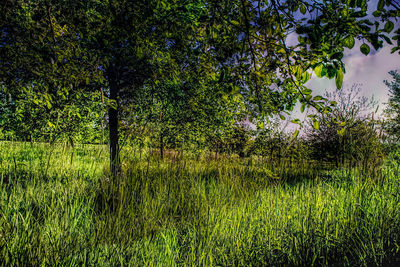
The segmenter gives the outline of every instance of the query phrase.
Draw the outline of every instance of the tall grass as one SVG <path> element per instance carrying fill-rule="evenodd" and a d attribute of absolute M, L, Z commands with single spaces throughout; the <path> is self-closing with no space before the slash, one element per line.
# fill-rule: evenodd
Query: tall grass
<path fill-rule="evenodd" d="M 163 161 L 152 158 L 134 158 L 130 153 L 125 154 L 123 170 L 117 181 L 110 179 L 107 170 L 107 148 L 100 146 L 81 146 L 73 149 L 62 146 L 51 147 L 45 144 L 4 143 L 0 144 L 0 260 L 2 265 L 130 265 L 134 266 L 153 265 L 246 265 L 381 265 L 399 263 L 400 237 L 400 189 L 399 162 L 395 155 L 383 168 L 383 179 L 375 180 L 361 176 L 357 170 L 344 172 L 340 170 L 323 171 L 310 168 L 286 170 L 278 175 L 264 165 L 235 160 L 215 161 L 199 160 Z M 301 174 L 302 179 L 294 179 Z"/>

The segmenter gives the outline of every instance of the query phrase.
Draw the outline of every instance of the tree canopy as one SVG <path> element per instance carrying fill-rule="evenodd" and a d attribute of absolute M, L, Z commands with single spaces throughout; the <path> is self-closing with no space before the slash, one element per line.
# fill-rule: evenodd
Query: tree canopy
<path fill-rule="evenodd" d="M 230 0 L 225 1 L 207 0 L 188 1 L 184 0 L 164 1 L 147 0 L 131 1 L 26 0 L 10 1 L 6 0 L 0 12 L 0 82 L 5 91 L 18 95 L 21 90 L 37 85 L 31 97 L 33 102 L 51 109 L 58 99 L 68 99 L 68 104 L 72 105 L 82 98 L 94 93 L 105 95 L 107 99 L 112 169 L 118 171 L 119 116 L 123 107 L 135 100 L 143 88 L 151 88 L 160 94 L 166 84 L 185 85 L 180 87 L 184 95 L 190 91 L 203 92 L 210 89 L 214 98 L 233 100 L 233 106 L 246 108 L 247 116 L 283 115 L 291 111 L 298 100 L 303 107 L 312 106 L 322 112 L 329 112 L 331 103 L 321 96 L 312 97 L 311 90 L 304 86 L 313 72 L 319 77 L 335 78 L 337 87 L 341 88 L 345 67 L 342 60 L 345 48 L 353 48 L 357 39 L 362 41 L 361 52 L 367 55 L 372 48 L 378 49 L 398 38 L 400 31 L 394 29 L 393 19 L 399 17 L 398 3 L 394 1 L 379 1 L 376 7 L 368 9 L 369 1 L 342 0 L 328 1 L 312 1 L 298 0 L 276 1 Z M 373 10 L 374 20 L 370 18 L 369 10 Z M 392 52 L 398 51 L 398 42 Z"/>

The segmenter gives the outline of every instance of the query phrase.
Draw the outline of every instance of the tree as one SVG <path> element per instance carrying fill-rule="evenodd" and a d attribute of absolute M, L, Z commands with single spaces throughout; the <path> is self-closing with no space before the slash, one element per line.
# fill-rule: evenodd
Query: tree
<path fill-rule="evenodd" d="M 343 90 L 332 93 L 326 93 L 325 97 L 336 102 L 336 106 L 332 108 L 332 112 L 314 114 L 317 124 L 310 120 L 305 134 L 310 147 L 312 147 L 312 156 L 316 159 L 336 163 L 337 166 L 347 164 L 351 167 L 358 165 L 367 171 L 370 160 L 378 159 L 382 153 L 382 149 L 379 132 L 379 123 L 373 118 L 376 111 L 370 110 L 374 108 L 374 102 L 365 97 L 359 96 L 360 89 L 356 84 L 349 90 Z"/>
<path fill-rule="evenodd" d="M 8 2 L 2 12 L 4 19 L 1 29 L 5 44 L 2 48 L 2 76 L 7 88 L 18 87 L 32 81 L 41 81 L 46 94 L 56 95 L 65 88 L 65 94 L 72 92 L 88 92 L 88 85 L 98 91 L 103 85 L 110 101 L 108 116 L 110 135 L 110 151 L 113 173 L 119 170 L 118 141 L 118 116 L 121 96 L 142 86 L 149 79 L 156 79 L 175 74 L 174 61 L 179 59 L 171 52 L 175 46 L 182 50 L 186 49 L 179 42 L 180 38 L 191 33 L 193 24 L 189 23 L 195 12 L 184 11 L 196 8 L 196 2 L 186 3 L 170 3 L 166 1 L 94 1 L 78 1 L 28 1 Z"/>
<path fill-rule="evenodd" d="M 385 127 L 387 131 L 392 142 L 398 143 L 400 140 L 400 74 L 396 71 L 390 71 L 389 73 L 393 79 L 392 81 L 384 81 L 389 88 L 389 101 L 386 108 L 384 112 L 387 117 Z"/>
<path fill-rule="evenodd" d="M 311 91 L 304 86 L 312 70 L 320 77 L 335 78 L 340 89 L 345 69 L 342 61 L 344 47 L 353 48 L 355 38 L 365 40 L 360 50 L 365 54 L 370 53 L 369 42 L 376 50 L 383 46 L 383 40 L 391 42 L 389 37 L 384 34 L 393 31 L 393 23 L 390 18 L 399 16 L 397 11 L 390 12 L 385 9 L 385 1 L 379 1 L 376 16 L 386 22 L 383 28 L 377 20 L 374 24 L 367 19 L 367 1 L 308 1 L 298 0 L 276 1 L 231 0 L 227 1 L 206 0 L 188 1 L 183 0 L 171 1 L 140 0 L 136 1 L 108 1 L 21 0 L 5 2 L 1 10 L 0 81 L 8 91 L 18 90 L 34 82 L 40 82 L 42 89 L 40 93 L 48 96 L 49 102 L 64 95 L 87 94 L 103 88 L 109 100 L 108 120 L 110 135 L 110 156 L 112 173 L 117 173 L 119 169 L 119 108 L 131 101 L 135 91 L 149 83 L 157 84 L 165 80 L 183 81 L 192 75 L 199 77 L 209 77 L 215 81 L 215 98 L 227 95 L 239 95 L 253 116 L 274 114 L 291 111 L 298 100 L 302 103 L 302 108 L 311 105 L 322 111 L 326 108 L 321 98 L 311 98 Z M 298 34 L 298 43 L 288 44 L 287 37 L 294 32 Z"/>
<path fill-rule="evenodd" d="M 285 159 L 289 159 L 291 163 L 294 159 L 298 160 L 306 158 L 307 154 L 302 141 L 298 136 L 299 130 L 289 131 L 287 128 L 289 121 L 282 125 L 282 120 L 278 117 L 273 120 L 260 122 L 257 129 L 254 143 L 251 149 L 257 155 L 261 156 L 262 160 L 269 159 L 270 166 L 273 166 L 274 161 L 279 166 L 283 166 L 285 163 Z"/>

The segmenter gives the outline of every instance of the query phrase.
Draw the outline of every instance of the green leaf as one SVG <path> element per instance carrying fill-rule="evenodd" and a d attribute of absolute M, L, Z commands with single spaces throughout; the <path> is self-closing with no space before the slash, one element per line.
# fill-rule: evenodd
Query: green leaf
<path fill-rule="evenodd" d="M 52 107 L 52 106 L 49 100 L 45 100 L 47 101 L 45 102 L 48 109 L 51 109 Z"/>
<path fill-rule="evenodd" d="M 323 108 L 323 113 L 326 114 L 330 113 L 331 111 L 332 113 L 332 109 L 330 107 L 326 106 Z"/>
<path fill-rule="evenodd" d="M 337 53 L 332 53 L 334 54 L 330 55 L 330 60 L 336 59 L 341 60 L 343 57 L 343 53 L 341 52 L 335 52 Z"/>
<path fill-rule="evenodd" d="M 296 139 L 299 133 L 299 130 L 296 130 L 293 135 L 293 139 Z"/>
<path fill-rule="evenodd" d="M 305 109 L 305 104 L 303 103 L 300 108 L 300 111 L 303 113 Z"/>
<path fill-rule="evenodd" d="M 343 40 L 343 45 L 348 48 L 351 49 L 354 47 L 355 43 L 355 41 L 353 37 L 351 36 L 348 37 Z"/>
<path fill-rule="evenodd" d="M 343 73 L 342 69 L 339 69 L 336 73 L 336 86 L 338 90 L 341 89 L 343 81 Z"/>
<path fill-rule="evenodd" d="M 364 55 L 368 55 L 370 51 L 370 47 L 366 44 L 365 43 L 360 46 L 360 50 Z"/>
<path fill-rule="evenodd" d="M 315 121 L 314 119 L 313 124 L 314 129 L 319 130 L 320 126 L 319 128 L 319 123 L 316 119 Z"/>
<path fill-rule="evenodd" d="M 143 49 L 140 47 L 138 47 L 136 53 L 136 57 L 137 55 L 138 59 L 142 59 L 144 56 Z"/>
<path fill-rule="evenodd" d="M 300 11 L 303 15 L 306 14 L 306 9 L 305 5 L 302 4 L 300 7 Z"/>
<path fill-rule="evenodd" d="M 296 119 L 291 120 L 292 123 L 300 125 L 300 121 L 297 117 Z"/>
<path fill-rule="evenodd" d="M 385 0 L 379 0 L 377 8 L 377 10 L 381 10 L 379 11 L 383 10 L 385 4 Z"/>
<path fill-rule="evenodd" d="M 358 12 L 353 12 L 351 15 L 352 17 L 357 18 L 361 18 L 365 16 L 366 16 L 366 12 L 364 11 L 356 11 Z"/>
<path fill-rule="evenodd" d="M 300 81 L 301 81 L 303 73 L 303 68 L 302 70 L 301 66 L 297 66 L 296 68 L 295 66 L 295 75 L 297 80 Z"/>
<path fill-rule="evenodd" d="M 318 115 L 314 114 L 310 114 L 306 116 L 313 119 L 316 119 L 314 118 Z"/>
<path fill-rule="evenodd" d="M 319 76 L 319 78 L 323 77 L 322 71 L 324 66 L 322 65 L 324 64 L 319 64 L 318 66 L 314 68 L 314 71 L 318 78 Z"/>
<path fill-rule="evenodd" d="M 304 72 L 302 75 L 302 81 L 301 79 L 302 83 L 306 83 L 310 78 L 311 76 L 308 72 Z"/>
<path fill-rule="evenodd" d="M 215 81 L 216 79 L 216 74 L 213 70 L 210 74 L 211 79 Z"/>
<path fill-rule="evenodd" d="M 217 31 L 218 30 L 214 29 L 212 31 L 212 37 L 213 39 L 217 39 L 218 35 Z"/>
<path fill-rule="evenodd" d="M 343 129 L 337 130 L 338 135 L 343 136 L 345 132 L 345 128 L 341 128 Z"/>
<path fill-rule="evenodd" d="M 323 98 L 324 97 L 317 95 L 319 96 L 315 96 L 313 100 L 316 101 L 322 100 Z"/>
<path fill-rule="evenodd" d="M 47 121 L 48 126 L 55 129 L 55 125 L 49 121 Z"/>
<path fill-rule="evenodd" d="M 329 79 L 331 79 L 335 77 L 337 73 L 337 69 L 332 65 L 328 67 L 327 70 L 327 75 Z"/>
<path fill-rule="evenodd" d="M 281 114 L 279 114 L 279 116 L 281 120 L 285 120 L 285 117 Z"/>
<path fill-rule="evenodd" d="M 390 38 L 385 35 L 382 35 L 382 36 L 388 44 L 393 45 L 393 44 Z"/>
<path fill-rule="evenodd" d="M 374 17 L 380 17 L 382 14 L 382 12 L 377 10 L 378 11 L 375 11 L 372 13 Z"/>
<path fill-rule="evenodd" d="M 384 27 L 384 31 L 385 31 L 389 33 L 393 30 L 394 26 L 394 23 L 391 21 L 387 21 Z"/>

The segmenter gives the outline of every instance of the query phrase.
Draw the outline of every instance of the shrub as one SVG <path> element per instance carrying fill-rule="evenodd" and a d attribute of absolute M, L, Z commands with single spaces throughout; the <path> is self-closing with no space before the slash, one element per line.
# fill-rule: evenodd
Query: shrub
<path fill-rule="evenodd" d="M 319 129 L 315 129 L 312 125 L 314 123 L 310 120 L 306 129 L 306 137 L 311 148 L 312 146 L 312 158 L 329 162 L 333 162 L 338 166 L 343 166 L 347 164 L 349 167 L 360 166 L 365 170 L 369 168 L 375 168 L 381 161 L 383 152 L 382 143 L 380 139 L 381 133 L 380 125 L 374 117 L 375 112 L 370 111 L 375 106 L 375 102 L 359 95 L 360 89 L 356 84 L 350 89 L 326 94 L 326 98 L 337 102 L 336 107 L 331 112 L 325 113 L 315 113 L 316 117 L 319 123 Z"/>

